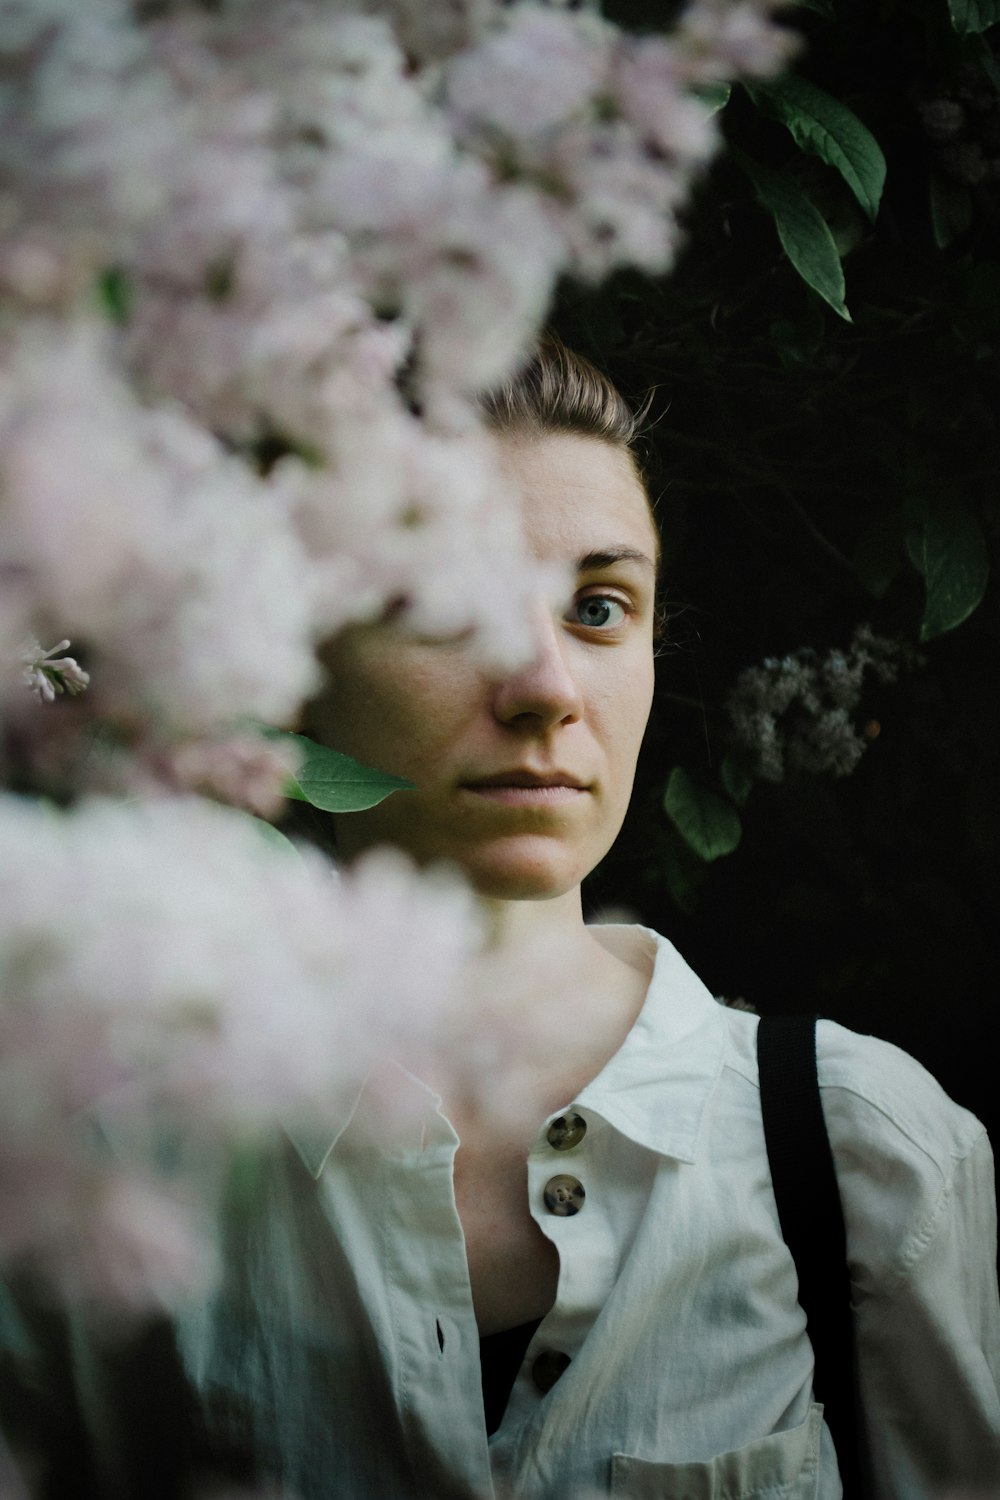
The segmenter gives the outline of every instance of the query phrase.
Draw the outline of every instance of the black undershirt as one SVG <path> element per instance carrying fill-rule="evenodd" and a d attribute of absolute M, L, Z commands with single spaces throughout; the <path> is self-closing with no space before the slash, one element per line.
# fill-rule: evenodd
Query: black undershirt
<path fill-rule="evenodd" d="M 500 1425 L 513 1385 L 529 1344 L 541 1321 L 537 1319 L 518 1326 L 479 1338 L 484 1408 L 487 1434 L 492 1435 Z"/>

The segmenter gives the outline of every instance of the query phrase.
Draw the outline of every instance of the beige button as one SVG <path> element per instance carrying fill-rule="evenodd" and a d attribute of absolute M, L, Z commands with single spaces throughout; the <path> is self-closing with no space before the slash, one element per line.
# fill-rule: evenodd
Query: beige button
<path fill-rule="evenodd" d="M 547 1392 L 551 1389 L 571 1363 L 570 1357 L 562 1351 L 548 1350 L 538 1354 L 532 1365 L 531 1376 L 535 1386 L 543 1392 Z"/>
<path fill-rule="evenodd" d="M 572 1149 L 582 1141 L 587 1131 L 587 1124 L 584 1118 L 577 1112 L 571 1110 L 555 1119 L 549 1126 L 546 1135 L 548 1143 L 556 1150 L 563 1151 Z"/>
<path fill-rule="evenodd" d="M 579 1212 L 585 1201 L 585 1191 L 579 1180 L 572 1176 L 560 1174 L 553 1177 L 546 1183 L 543 1193 L 546 1206 L 551 1213 L 557 1216 L 572 1216 Z"/>

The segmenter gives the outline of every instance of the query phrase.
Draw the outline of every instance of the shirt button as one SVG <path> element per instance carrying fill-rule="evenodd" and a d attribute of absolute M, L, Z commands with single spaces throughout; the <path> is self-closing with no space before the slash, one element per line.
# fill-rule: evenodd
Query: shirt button
<path fill-rule="evenodd" d="M 544 1393 L 551 1389 L 571 1363 L 570 1357 L 562 1351 L 548 1350 L 539 1354 L 532 1363 L 531 1377 L 536 1387 Z"/>
<path fill-rule="evenodd" d="M 587 1123 L 579 1113 L 571 1110 L 555 1119 L 548 1128 L 546 1135 L 549 1145 L 560 1151 L 570 1150 L 582 1142 L 587 1130 Z"/>
<path fill-rule="evenodd" d="M 547 1182 L 543 1191 L 545 1205 L 552 1214 L 558 1216 L 571 1216 L 577 1214 L 582 1207 L 585 1199 L 585 1191 L 579 1180 L 570 1175 L 556 1175 Z"/>

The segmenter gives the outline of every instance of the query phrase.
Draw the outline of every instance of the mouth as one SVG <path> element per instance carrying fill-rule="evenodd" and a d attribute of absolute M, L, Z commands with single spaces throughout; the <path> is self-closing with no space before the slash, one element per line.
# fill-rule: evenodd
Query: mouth
<path fill-rule="evenodd" d="M 500 805 L 546 807 L 578 800 L 588 793 L 589 787 L 579 778 L 567 772 L 558 771 L 544 774 L 521 770 L 513 770 L 463 783 L 462 790 Z"/>

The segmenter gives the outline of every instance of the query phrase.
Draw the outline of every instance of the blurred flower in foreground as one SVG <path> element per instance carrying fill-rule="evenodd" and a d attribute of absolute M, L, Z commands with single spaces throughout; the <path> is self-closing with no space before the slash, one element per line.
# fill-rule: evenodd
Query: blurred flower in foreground
<path fill-rule="evenodd" d="M 920 664 L 914 649 L 901 641 L 875 635 L 868 624 L 857 627 L 847 651 L 832 650 L 823 656 L 806 647 L 780 659 L 771 657 L 739 674 L 727 707 L 737 742 L 756 756 L 755 774 L 765 781 L 781 781 L 788 769 L 844 776 L 853 771 L 873 735 L 857 728 L 855 717 L 867 673 L 883 684 L 895 682 L 901 669 Z"/>
<path fill-rule="evenodd" d="M 490 958 L 467 891 L 380 854 L 338 881 L 318 855 L 279 855 L 244 818 L 176 794 L 193 790 L 273 816 L 289 765 L 247 725 L 288 723 L 322 684 L 315 649 L 350 623 L 389 616 L 429 636 L 468 633 L 485 659 L 509 664 L 530 654 L 533 603 L 556 582 L 526 555 L 516 495 L 503 488 L 475 399 L 527 357 L 561 275 L 598 278 L 628 264 L 664 272 L 679 244 L 677 211 L 719 139 L 705 85 L 780 68 L 791 44 L 770 0 L 694 0 L 661 37 L 632 37 L 592 11 L 520 0 L 233 0 L 210 6 L 187 0 L 0 0 L 0 780 L 71 806 L 66 814 L 0 797 L 0 1266 L 31 1266 L 67 1295 L 135 1307 L 180 1294 L 212 1271 L 201 1224 L 233 1153 L 342 1102 L 384 1051 L 462 1100 L 467 1113 L 530 1115 L 538 1080 L 506 1072 L 529 1027 L 561 1021 L 554 995 L 587 992 L 554 949 L 534 955 L 518 975 Z M 31 646 L 68 636 L 84 662 Z M 129 805 L 85 800 L 95 788 L 141 799 Z"/>
<path fill-rule="evenodd" d="M 266 1138 L 282 1122 L 321 1118 L 363 1080 L 376 1052 L 397 1051 L 409 1060 L 441 1047 L 440 1018 L 453 1007 L 482 935 L 468 894 L 454 880 L 419 878 L 399 856 L 379 853 L 340 879 L 316 853 L 272 850 L 249 819 L 199 801 L 163 801 L 138 807 L 95 801 L 63 815 L 9 797 L 0 801 L 0 1256 L 1 1265 L 28 1264 L 69 1294 L 129 1305 L 181 1293 L 211 1271 L 197 1227 L 227 1150 Z"/>
<path fill-rule="evenodd" d="M 274 848 L 249 818 L 198 800 L 165 799 L 132 806 L 94 799 L 63 815 L 8 796 L 0 801 L 0 1217 L 0 1269 L 28 1268 L 69 1297 L 135 1310 L 196 1291 L 214 1272 L 208 1221 L 232 1156 L 265 1146 L 279 1128 L 314 1127 L 339 1114 L 379 1060 L 394 1059 L 500 1129 L 533 1125 L 541 1077 L 516 1075 L 514 1056 L 548 1057 L 566 1018 L 559 996 L 575 1006 L 586 982 L 551 945 L 528 953 L 518 971 L 490 956 L 471 894 L 453 875 L 416 872 L 401 855 L 378 850 L 341 875 L 313 850 Z M 382 1116 L 391 1117 L 394 1101 L 390 1086 Z"/>
<path fill-rule="evenodd" d="M 0 554 L 30 588 L 38 613 L 63 620 L 106 664 L 95 685 L 107 711 L 143 716 L 190 732 L 244 713 L 275 722 L 292 713 L 317 680 L 312 654 L 312 599 L 308 560 L 284 514 L 278 488 L 259 479 L 178 407 L 144 408 L 115 368 L 107 332 L 94 323 L 63 332 L 28 324 L 0 350 Z"/>
<path fill-rule="evenodd" d="M 771 0 L 694 0 L 661 37 L 633 37 L 593 12 L 520 0 L 373 0 L 246 0 L 210 7 L 178 0 L 136 7 L 127 0 L 0 0 L 0 585 L 15 589 L 17 637 L 71 635 L 94 679 L 79 720 L 107 717 L 118 727 L 118 753 L 143 759 L 137 780 L 151 779 L 176 737 L 228 738 L 241 718 L 287 723 L 317 686 L 314 648 L 349 623 L 402 607 L 421 632 L 471 631 L 482 654 L 504 664 L 531 652 L 528 603 L 538 578 L 475 417 L 475 394 L 509 375 L 527 355 L 561 274 L 597 278 L 627 264 L 665 271 L 680 240 L 676 211 L 718 143 L 716 120 L 698 90 L 738 73 L 776 71 L 788 54 L 792 33 L 773 23 Z M 16 762 L 21 786 L 36 741 L 26 735 Z M 52 759 L 50 724 L 37 740 L 38 755 Z M 0 656 L 7 656 L 8 621 L 0 617 Z M 11 675 L 0 660 L 0 705 Z"/>

